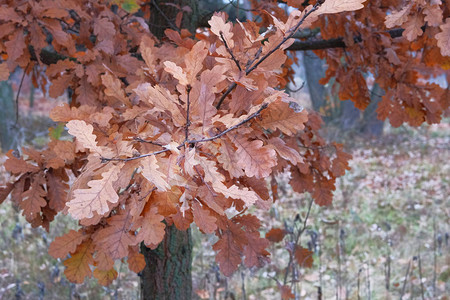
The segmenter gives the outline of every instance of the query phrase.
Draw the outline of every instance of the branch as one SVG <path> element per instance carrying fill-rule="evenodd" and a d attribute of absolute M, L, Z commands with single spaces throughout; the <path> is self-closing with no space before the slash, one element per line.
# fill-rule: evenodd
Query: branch
<path fill-rule="evenodd" d="M 237 60 L 232 51 L 229 47 L 223 35 L 222 31 L 220 31 L 220 35 L 222 42 L 223 42 L 226 49 L 231 56 L 233 60 L 237 66 L 240 72 L 241 71 L 242 71 L 239 61 Z"/>
<path fill-rule="evenodd" d="M 268 103 L 264 103 L 257 111 L 244 120 L 237 124 L 227 129 L 212 137 L 198 140 L 188 141 L 189 144 L 193 144 L 203 142 L 211 141 L 216 139 L 239 127 L 248 122 L 260 114 L 260 112 L 268 107 Z"/>
<path fill-rule="evenodd" d="M 241 126 L 256 117 L 259 116 L 260 112 L 268 107 L 268 103 L 264 103 L 256 112 L 252 114 L 244 120 L 233 126 L 223 131 L 212 137 L 203 139 L 186 141 L 182 144 L 179 145 L 175 148 L 180 149 L 186 146 L 184 144 L 195 144 L 203 142 L 211 141 L 219 138 L 233 130 Z M 106 163 L 112 161 L 119 161 L 126 162 L 135 160 L 171 151 L 169 148 L 165 148 L 165 149 L 154 152 L 141 155 L 129 158 L 108 158 L 102 157 L 100 158 L 102 163 Z M 135 138 L 135 140 L 139 141 L 139 138 Z M 143 140 L 147 143 L 148 141 Z"/>
<path fill-rule="evenodd" d="M 174 30 L 180 33 L 180 29 L 176 26 L 172 22 L 168 17 L 161 9 L 155 0 L 152 0 L 151 4 L 156 8 L 161 15 L 166 21 L 169 26 Z"/>
<path fill-rule="evenodd" d="M 190 120 L 190 116 L 189 118 L 190 112 L 190 92 L 192 88 L 189 84 L 186 88 L 187 94 L 187 101 L 186 116 L 185 133 L 185 142 L 188 141 L 189 133 L 189 126 L 191 125 Z"/>
<path fill-rule="evenodd" d="M 331 39 L 325 40 L 299 41 L 295 41 L 291 46 L 286 50 L 295 51 L 318 50 L 336 48 L 345 48 L 346 46 L 343 37 Z M 389 34 L 393 38 L 401 37 L 404 30 L 403 28 L 397 28 L 385 32 Z M 353 39 L 355 43 L 359 43 L 363 41 L 361 36 L 354 36 Z M 422 29 L 426 29 L 423 26 Z"/>
<path fill-rule="evenodd" d="M 310 11 L 306 12 L 305 14 L 299 21 L 294 28 L 292 28 L 291 32 L 288 36 L 284 37 L 282 41 L 276 46 L 257 61 L 254 65 L 250 67 L 250 65 L 246 67 L 245 74 L 248 75 L 255 69 L 265 60 L 276 51 L 288 40 L 294 35 L 305 20 L 310 14 L 318 9 L 320 5 L 318 1 Z M 219 109 L 224 100 L 228 94 L 232 92 L 237 85 L 234 81 L 229 87 L 225 93 L 223 94 L 218 103 L 216 106 L 216 109 Z"/>

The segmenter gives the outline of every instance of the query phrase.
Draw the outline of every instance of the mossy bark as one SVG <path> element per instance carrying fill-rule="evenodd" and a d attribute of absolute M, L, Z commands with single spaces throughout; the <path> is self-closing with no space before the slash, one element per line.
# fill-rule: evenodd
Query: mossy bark
<path fill-rule="evenodd" d="M 141 251 L 145 257 L 146 262 L 146 266 L 141 275 L 141 291 L 142 299 L 167 300 L 185 300 L 192 299 L 192 279 L 191 274 L 192 252 L 192 243 L 190 230 L 184 231 L 179 231 L 173 226 L 166 227 L 166 234 L 162 243 L 154 250 L 148 248 L 141 244 Z"/>

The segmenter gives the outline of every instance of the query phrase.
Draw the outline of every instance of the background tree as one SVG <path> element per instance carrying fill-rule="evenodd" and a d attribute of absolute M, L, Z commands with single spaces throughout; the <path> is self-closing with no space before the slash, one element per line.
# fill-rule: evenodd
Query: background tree
<path fill-rule="evenodd" d="M 234 272 L 242 260 L 247 267 L 260 266 L 267 260 L 267 241 L 259 236 L 259 219 L 245 212 L 252 205 L 267 209 L 271 201 L 264 178 L 285 171 L 291 172 L 291 185 L 296 192 L 310 192 L 318 205 L 330 205 L 336 178 L 345 174 L 349 157 L 338 143 L 328 146 L 318 134 L 321 121 L 319 116 L 301 109 L 297 102 L 280 91 L 292 77 L 291 62 L 283 50 L 323 50 L 315 52 L 329 65 L 323 83 L 335 77 L 340 98 L 352 100 L 357 108 L 365 110 L 374 99 L 370 94 L 366 77 L 371 74 L 380 90 L 387 91 L 377 106 L 378 116 L 398 126 L 404 122 L 414 125 L 438 122 L 449 104 L 449 90 L 423 80 L 444 72 L 449 60 L 449 9 L 447 3 L 411 1 L 405 6 L 402 1 L 372 1 L 362 6 L 363 0 L 341 1 L 328 0 L 315 3 L 288 1 L 288 5 L 298 9 L 287 15 L 276 1 L 252 1 L 252 13 L 261 17 L 255 22 L 231 24 L 224 14 L 215 14 L 208 22 L 210 28 L 199 32 L 193 37 L 181 24 L 194 28 L 196 8 L 192 3 L 152 1 L 145 3 L 129 1 L 2 1 L 0 9 L 2 40 L 0 47 L 5 60 L 0 66 L 0 79 L 6 80 L 10 72 L 19 67 L 32 74 L 35 85 L 44 88 L 50 80 L 49 96 L 56 97 L 69 88 L 73 93 L 70 105 L 55 108 L 50 115 L 54 121 L 67 123 L 68 132 L 77 139 L 75 144 L 54 136 L 47 150 L 22 149 L 22 157 L 9 151 L 6 168 L 16 176 L 16 181 L 0 189 L 0 202 L 9 194 L 31 224 L 48 229 L 57 212 L 69 213 L 82 227 L 56 239 L 49 248 L 53 257 L 64 258 L 68 280 L 79 282 L 92 275 L 103 284 L 108 284 L 118 275 L 113 266 L 115 260 L 126 258 L 130 269 L 140 273 L 148 262 L 153 262 L 144 272 L 144 279 L 163 278 L 144 287 L 143 295 L 189 298 L 189 234 L 181 234 L 180 252 L 186 255 L 174 260 L 187 269 L 182 279 L 175 281 L 169 264 L 158 265 L 176 245 L 178 230 L 187 230 L 193 221 L 204 233 L 215 233 L 219 239 L 213 247 L 217 252 L 217 261 L 225 276 Z M 320 28 L 320 34 L 292 40 L 298 29 Z M 162 28 L 168 26 L 166 41 L 160 39 Z M 145 257 L 138 252 L 141 241 L 155 253 L 141 247 Z M 187 13 L 193 13 L 192 22 L 186 22 Z M 231 207 L 240 213 L 230 216 Z M 180 291 L 179 284 L 188 286 Z"/>

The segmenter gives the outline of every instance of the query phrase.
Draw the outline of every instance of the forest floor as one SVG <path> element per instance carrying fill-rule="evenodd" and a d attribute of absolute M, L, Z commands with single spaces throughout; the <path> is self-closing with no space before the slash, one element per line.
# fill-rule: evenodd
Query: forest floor
<path fill-rule="evenodd" d="M 387 126 L 385 136 L 379 140 L 352 139 L 346 143 L 347 151 L 352 154 L 351 169 L 338 182 L 332 207 L 312 206 L 300 244 L 315 251 L 312 268 L 296 268 L 295 281 L 288 282 L 298 299 L 318 299 L 319 287 L 325 299 L 444 299 L 450 292 L 450 124 L 447 120 L 441 124 L 413 129 L 406 126 L 394 129 Z M 93 279 L 79 285 L 69 283 L 63 275 L 64 265 L 47 254 L 48 245 L 56 237 L 76 227 L 76 223 L 66 216 L 60 215 L 48 233 L 39 228 L 33 230 L 16 208 L 7 201 L 0 206 L 0 299 L 139 299 L 139 277 L 127 269 L 126 263 L 116 263 L 119 277 L 110 287 L 101 287 Z M 271 261 L 260 269 L 241 269 L 228 279 L 220 274 L 214 260 L 215 255 L 211 247 L 215 240 L 214 235 L 203 235 L 193 227 L 194 252 L 193 269 L 193 282 L 197 299 L 280 299 L 278 284 L 282 282 L 289 257 L 285 242 L 270 245 Z M 279 178 L 279 198 L 269 211 L 253 210 L 263 221 L 261 236 L 275 226 L 291 232 L 306 216 L 310 196 L 293 193 L 285 178 Z M 2 166 L 5 156 L 0 154 L 0 182 L 9 179 Z M 45 138 L 38 134 L 39 139 L 31 139 L 33 146 L 45 145 Z"/>

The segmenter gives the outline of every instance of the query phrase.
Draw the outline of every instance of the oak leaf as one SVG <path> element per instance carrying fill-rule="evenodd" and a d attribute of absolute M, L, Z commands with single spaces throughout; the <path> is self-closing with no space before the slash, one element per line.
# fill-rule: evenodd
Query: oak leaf
<path fill-rule="evenodd" d="M 189 84 L 189 82 L 187 78 L 187 76 L 184 70 L 173 62 L 169 61 L 165 61 L 164 64 L 165 68 L 164 68 L 166 72 L 170 73 L 172 76 L 178 80 L 180 84 L 185 86 Z"/>
<path fill-rule="evenodd" d="M 143 158 L 141 161 L 142 170 L 142 174 L 147 180 L 153 184 L 161 191 L 166 191 L 170 189 L 170 185 L 167 181 L 167 176 L 163 173 L 158 170 L 160 168 L 158 164 L 158 162 L 155 156 L 150 156 Z"/>
<path fill-rule="evenodd" d="M 297 262 L 301 268 L 312 268 L 313 263 L 313 259 L 312 255 L 314 254 L 313 252 L 307 249 L 300 246 L 297 246 L 295 250 L 295 258 Z"/>
<path fill-rule="evenodd" d="M 161 221 L 165 220 L 163 216 L 157 213 L 157 207 L 153 206 L 138 222 L 137 226 L 141 227 L 136 237 L 136 242 L 143 241 L 147 247 L 152 248 L 150 249 L 155 249 L 158 245 L 163 239 L 165 234 L 165 229 L 166 225 Z"/>
<path fill-rule="evenodd" d="M 76 219 L 92 218 L 95 212 L 101 215 L 109 211 L 108 202 L 115 203 L 118 201 L 119 197 L 113 186 L 114 182 L 118 179 L 118 175 L 123 164 L 111 165 L 107 170 L 101 174 L 103 178 L 95 180 L 92 180 L 88 182 L 89 189 L 77 189 L 73 192 L 74 198 L 67 203 L 69 213 Z"/>
<path fill-rule="evenodd" d="M 113 268 L 109 270 L 101 270 L 97 268 L 96 268 L 93 273 L 94 277 L 99 281 L 97 282 L 104 286 L 110 285 L 117 277 L 118 276 L 118 272 Z"/>
<path fill-rule="evenodd" d="M 437 40 L 437 44 L 440 49 L 443 56 L 450 56 L 450 18 L 446 18 L 445 24 L 440 25 L 441 32 L 438 33 L 434 36 Z"/>
<path fill-rule="evenodd" d="M 268 232 L 266 234 L 266 239 L 267 239 L 272 242 L 277 243 L 282 241 L 287 233 L 286 230 L 278 228 L 273 228 Z"/>
<path fill-rule="evenodd" d="M 194 200 L 192 207 L 194 222 L 196 223 L 200 230 L 201 230 L 205 233 L 209 234 L 214 232 L 217 228 L 216 219 L 215 217 L 211 215 L 210 211 L 206 208 L 202 207 L 202 205 L 198 203 L 199 202 Z"/>
<path fill-rule="evenodd" d="M 47 201 L 45 198 L 47 193 L 43 186 L 45 183 L 45 179 L 42 173 L 36 173 L 31 180 L 31 184 L 30 188 L 22 193 L 22 200 L 19 204 L 23 210 L 23 214 L 27 220 L 33 220 L 41 211 L 41 209 L 47 205 Z"/>
<path fill-rule="evenodd" d="M 244 169 L 245 173 L 248 177 L 256 176 L 258 178 L 263 178 L 269 176 L 272 171 L 272 167 L 276 166 L 276 154 L 274 150 L 268 147 L 263 145 L 263 142 L 259 140 L 255 140 L 251 141 L 244 137 L 238 137 L 233 139 L 234 144 L 237 146 L 236 154 L 239 158 L 238 164 Z"/>
<path fill-rule="evenodd" d="M 16 30 L 14 34 L 9 37 L 9 40 L 4 43 L 5 44 L 8 55 L 8 59 L 12 61 L 14 61 L 18 59 L 24 52 L 27 46 L 25 42 L 25 34 L 23 30 Z"/>
<path fill-rule="evenodd" d="M 303 162 L 303 158 L 300 156 L 299 152 L 292 148 L 286 145 L 286 144 L 281 138 L 277 137 L 272 137 L 268 142 L 268 146 L 273 148 L 281 157 L 287 161 L 288 161 L 294 165 Z"/>
<path fill-rule="evenodd" d="M 81 244 L 86 236 L 83 235 L 80 231 L 70 230 L 69 232 L 59 237 L 56 237 L 50 245 L 48 250 L 49 254 L 55 258 L 65 258 L 70 253 L 74 253 L 77 248 L 77 246 Z"/>
<path fill-rule="evenodd" d="M 6 63 L 0 63 L 0 81 L 4 81 L 9 79 L 9 74 L 10 76 L 9 70 Z"/>
<path fill-rule="evenodd" d="M 105 87 L 105 94 L 118 100 L 124 104 L 130 106 L 130 103 L 125 94 L 122 88 L 121 83 L 118 78 L 113 77 L 108 71 L 107 73 L 101 76 L 102 82 Z"/>
<path fill-rule="evenodd" d="M 97 144 L 96 140 L 97 136 L 93 134 L 93 126 L 81 120 L 72 120 L 67 123 L 66 127 L 70 130 L 67 132 L 77 138 L 77 143 L 81 145 L 83 148 L 88 149 L 92 152 L 102 155 L 102 150 Z"/>
<path fill-rule="evenodd" d="M 8 158 L 6 162 L 5 161 L 4 166 L 7 171 L 12 173 L 16 175 L 29 172 L 32 173 L 37 172 L 41 169 L 38 166 L 32 165 L 28 163 L 24 160 L 22 158 L 18 158 L 13 154 L 13 150 L 11 149 L 5 154 Z"/>
<path fill-rule="evenodd" d="M 216 261 L 219 265 L 222 272 L 225 276 L 231 276 L 234 271 L 236 271 L 238 266 L 241 262 L 241 253 L 243 246 L 246 242 L 245 232 L 237 225 L 230 221 L 226 220 L 227 224 L 227 228 L 221 228 L 223 233 L 219 236 L 219 240 L 213 245 L 213 249 L 217 252 L 216 257 Z"/>
<path fill-rule="evenodd" d="M 325 2 L 324 3 L 320 5 L 319 9 L 316 11 L 320 14 L 333 14 L 342 12 L 347 11 L 353 11 L 358 10 L 363 8 L 364 7 L 363 3 L 367 0 L 325 0 Z"/>
<path fill-rule="evenodd" d="M 91 265 L 95 264 L 94 263 L 94 259 L 92 255 L 92 241 L 88 240 L 79 245 L 76 250 L 71 256 L 63 262 L 66 268 L 64 273 L 69 281 L 76 283 L 83 283 L 86 276 L 91 277 L 92 275 Z"/>
<path fill-rule="evenodd" d="M 127 260 L 128 265 L 130 270 L 136 273 L 140 272 L 145 268 L 146 264 L 144 255 L 140 253 L 138 249 L 131 249 L 130 248 L 129 253 Z"/>
<path fill-rule="evenodd" d="M 97 247 L 107 254 L 110 258 L 115 259 L 120 259 L 128 256 L 128 250 L 129 246 L 135 244 L 135 237 L 132 231 L 131 233 L 132 221 L 132 217 L 129 210 L 128 212 L 118 214 L 111 217 L 107 219 L 107 222 L 110 226 L 105 227 L 96 232 L 94 236 L 95 243 Z"/>
<path fill-rule="evenodd" d="M 296 112 L 290 107 L 288 103 L 279 100 L 274 102 L 265 110 L 261 114 L 261 120 L 257 122 L 264 128 L 269 129 L 274 131 L 277 129 L 288 135 L 293 135 L 299 131 L 304 129 L 304 123 L 306 123 L 308 119 L 308 115 L 306 110 Z"/>
<path fill-rule="evenodd" d="M 227 22 L 226 23 L 224 14 L 216 13 L 211 18 L 208 22 L 209 23 L 211 27 L 210 28 L 213 33 L 220 38 L 222 34 L 229 48 L 232 49 L 234 48 L 234 44 L 232 28 L 233 27 L 231 22 Z"/>

